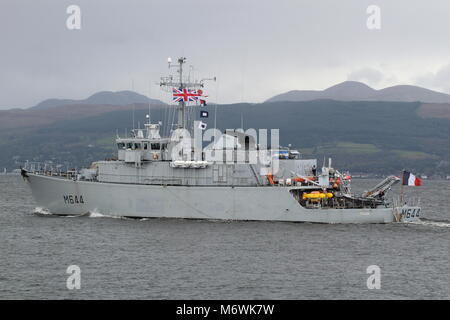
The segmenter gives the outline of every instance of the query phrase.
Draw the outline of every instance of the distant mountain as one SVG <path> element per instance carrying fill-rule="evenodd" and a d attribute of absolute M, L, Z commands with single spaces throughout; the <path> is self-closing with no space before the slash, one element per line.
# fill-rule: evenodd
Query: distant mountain
<path fill-rule="evenodd" d="M 84 118 L 91 117 L 114 111 L 127 110 L 130 120 L 132 117 L 132 110 L 147 110 L 148 114 L 148 103 L 143 104 L 136 104 L 120 106 L 115 105 L 89 104 L 70 104 L 61 106 L 57 106 L 49 112 L 49 109 L 42 108 L 18 109 L 0 110 L 0 141 L 4 132 L 11 132 L 15 130 L 26 132 L 52 124 L 60 121 L 64 121 L 69 119 L 76 120 Z M 164 106 L 160 104 L 151 104 L 151 110 L 160 109 Z"/>
<path fill-rule="evenodd" d="M 328 99 L 340 101 L 381 101 L 404 102 L 414 102 L 418 101 L 426 103 L 450 103 L 450 95 L 416 86 L 406 85 L 399 85 L 378 90 L 376 90 L 363 83 L 354 81 L 346 81 L 321 91 L 311 90 L 295 90 L 274 96 L 265 102 L 292 101 L 309 101 L 323 99 Z"/>
<path fill-rule="evenodd" d="M 141 103 L 147 103 L 149 102 L 153 104 L 165 104 L 161 101 L 156 99 L 152 99 L 138 93 L 131 91 L 119 91 L 115 92 L 109 91 L 102 91 L 92 95 L 86 99 L 82 100 L 62 99 L 48 99 L 43 101 L 35 106 L 34 106 L 29 109 L 40 110 L 69 105 L 91 104 L 92 105 L 109 105 L 124 106 L 132 104 Z"/>

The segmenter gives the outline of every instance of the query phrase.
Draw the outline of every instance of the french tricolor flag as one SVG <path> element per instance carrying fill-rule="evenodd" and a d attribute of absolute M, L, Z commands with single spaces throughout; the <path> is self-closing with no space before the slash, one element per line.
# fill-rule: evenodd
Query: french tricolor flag
<path fill-rule="evenodd" d="M 420 186 L 421 184 L 421 180 L 417 177 L 409 172 L 405 171 L 403 171 L 403 176 L 402 185 L 413 186 Z"/>

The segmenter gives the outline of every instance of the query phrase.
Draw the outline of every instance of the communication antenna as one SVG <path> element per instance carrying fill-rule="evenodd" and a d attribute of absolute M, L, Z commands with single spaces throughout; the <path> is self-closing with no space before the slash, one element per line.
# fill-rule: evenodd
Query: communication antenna
<path fill-rule="evenodd" d="M 218 128 L 217 127 L 217 103 L 215 104 L 214 115 L 214 129 Z"/>
<path fill-rule="evenodd" d="M 148 103 L 148 115 L 146 117 L 148 120 L 149 125 L 151 122 L 151 81 L 149 81 L 149 86 L 148 90 L 149 88 Z"/>
<path fill-rule="evenodd" d="M 135 127 L 135 105 L 133 101 L 132 106 L 132 118 L 133 130 Z M 134 79 L 131 80 L 132 84 L 132 90 L 134 93 Z"/>
<path fill-rule="evenodd" d="M 215 130 L 217 127 L 217 121 L 216 123 L 217 117 L 217 106 L 219 99 L 218 100 L 219 94 L 219 82 L 216 82 L 216 76 L 215 78 L 214 76 L 214 80 L 216 83 L 216 99 L 215 103 L 214 116 L 214 126 Z M 215 137 L 214 138 L 215 140 Z"/>

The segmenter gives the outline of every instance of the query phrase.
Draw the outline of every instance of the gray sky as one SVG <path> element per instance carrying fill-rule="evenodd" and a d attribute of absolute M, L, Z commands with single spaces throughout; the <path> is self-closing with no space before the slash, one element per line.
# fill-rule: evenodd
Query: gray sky
<path fill-rule="evenodd" d="M 218 76 L 218 81 L 205 88 L 211 100 L 226 103 L 245 101 L 260 102 L 276 94 L 295 89 L 322 89 L 345 80 L 360 80 L 376 88 L 399 84 L 415 84 L 450 93 L 450 2 L 446 0 L 421 1 L 385 0 L 309 1 L 295 0 L 103 0 L 0 0 L 0 109 L 31 106 L 47 98 L 65 98 L 80 99 L 102 90 L 130 90 L 133 82 L 135 91 L 148 95 L 151 81 L 151 96 L 168 102 L 168 96 L 153 83 L 168 72 L 167 57 L 186 56 L 199 77 Z M 67 30 L 66 25 L 66 9 L 71 3 L 81 7 L 81 30 Z M 368 30 L 366 8 L 373 3 L 381 8 L 381 30 Z"/>

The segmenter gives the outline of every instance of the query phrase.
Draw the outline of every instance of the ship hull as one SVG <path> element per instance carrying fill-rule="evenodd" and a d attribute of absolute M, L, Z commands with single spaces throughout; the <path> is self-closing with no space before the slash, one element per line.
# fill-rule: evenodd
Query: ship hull
<path fill-rule="evenodd" d="M 291 187 L 198 187 L 120 184 L 69 180 L 41 175 L 29 174 L 26 180 L 31 188 L 33 196 L 38 206 L 47 210 L 53 214 L 64 215 L 81 215 L 94 212 L 112 216 L 121 216 L 141 218 L 174 218 L 197 219 L 226 220 L 248 220 L 306 222 L 329 223 L 387 223 L 395 221 L 392 208 L 356 209 L 307 209 L 301 206 L 294 198 L 289 191 Z"/>

